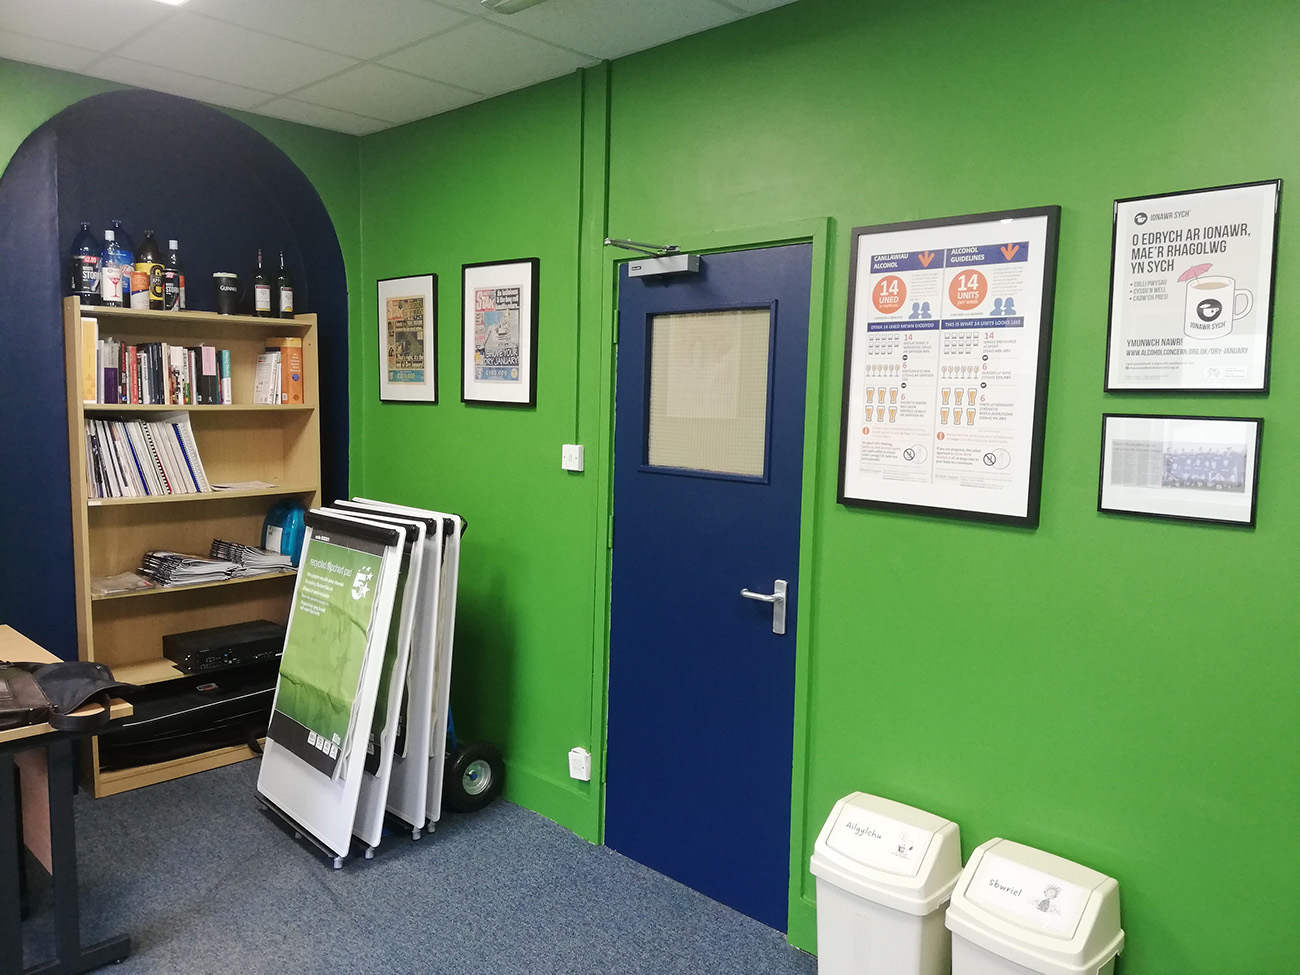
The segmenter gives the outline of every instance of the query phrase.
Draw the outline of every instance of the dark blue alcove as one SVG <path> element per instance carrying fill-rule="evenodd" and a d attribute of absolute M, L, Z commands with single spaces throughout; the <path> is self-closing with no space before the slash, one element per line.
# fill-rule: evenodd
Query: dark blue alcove
<path fill-rule="evenodd" d="M 190 309 L 212 310 L 212 272 L 236 271 L 247 288 L 260 246 L 270 266 L 282 251 L 294 280 L 298 310 L 318 313 L 323 491 L 327 501 L 347 494 L 347 292 L 343 257 L 332 222 L 315 188 L 287 155 L 255 130 L 223 113 L 191 100 L 148 91 L 118 91 L 87 98 L 52 118 L 25 140 L 0 179 L 0 452 L 5 468 L 0 487 L 0 618 L 62 656 L 75 658 L 77 643 L 73 580 L 67 420 L 61 309 L 67 252 L 81 221 L 88 221 L 99 237 L 112 219 L 120 219 L 138 247 L 149 229 L 165 249 L 168 237 L 178 239 Z"/>

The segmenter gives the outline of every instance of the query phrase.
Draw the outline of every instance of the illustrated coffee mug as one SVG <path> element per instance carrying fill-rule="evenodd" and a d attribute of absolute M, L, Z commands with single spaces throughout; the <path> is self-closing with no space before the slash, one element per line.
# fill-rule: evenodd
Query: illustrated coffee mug
<path fill-rule="evenodd" d="M 213 272 L 215 308 L 218 314 L 230 315 L 237 314 L 238 304 L 239 287 L 237 274 L 230 272 Z"/>
<path fill-rule="evenodd" d="M 1187 336 L 1199 339 L 1214 339 L 1230 334 L 1234 320 L 1244 317 L 1253 308 L 1253 294 L 1245 289 L 1235 289 L 1235 278 L 1218 275 L 1204 275 L 1187 283 L 1184 318 L 1184 331 Z"/>

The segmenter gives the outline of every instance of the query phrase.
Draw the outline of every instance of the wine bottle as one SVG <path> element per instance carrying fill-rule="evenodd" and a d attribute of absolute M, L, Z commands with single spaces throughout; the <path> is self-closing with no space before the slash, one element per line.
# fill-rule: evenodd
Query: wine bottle
<path fill-rule="evenodd" d="M 88 222 L 82 222 L 80 232 L 73 238 L 69 264 L 69 293 L 79 298 L 82 304 L 91 305 L 98 304 L 100 297 L 102 251 L 98 240 L 91 230 Z"/>
<path fill-rule="evenodd" d="M 254 294 L 254 315 L 261 317 L 272 317 L 271 290 L 271 281 L 264 268 L 262 251 L 259 247 L 257 251 L 257 263 L 253 282 Z"/>
<path fill-rule="evenodd" d="M 104 243 L 101 257 L 100 286 L 100 301 L 104 306 L 115 307 L 123 307 L 123 282 L 122 277 L 123 253 L 116 241 L 115 230 L 109 229 L 104 231 Z M 125 287 L 129 288 L 129 278 Z"/>
<path fill-rule="evenodd" d="M 168 242 L 168 252 L 163 273 L 164 308 L 169 311 L 176 311 L 181 309 L 181 290 L 182 276 L 178 253 L 178 242 L 171 238 Z"/>
<path fill-rule="evenodd" d="M 291 278 L 285 266 L 283 251 L 279 251 L 280 268 L 276 283 L 276 290 L 277 298 L 276 305 L 280 318 L 292 318 L 294 314 L 294 292 Z"/>
<path fill-rule="evenodd" d="M 115 219 L 110 222 L 115 241 L 120 269 L 122 306 L 129 306 L 129 299 L 131 287 L 131 276 L 134 269 L 134 243 L 130 235 L 124 230 L 121 219 Z"/>
<path fill-rule="evenodd" d="M 135 261 L 135 269 L 137 273 L 142 272 L 148 276 L 149 300 L 148 307 L 152 309 L 162 309 L 164 305 L 163 274 L 164 266 L 162 254 L 152 230 L 148 230 L 145 234 Z"/>

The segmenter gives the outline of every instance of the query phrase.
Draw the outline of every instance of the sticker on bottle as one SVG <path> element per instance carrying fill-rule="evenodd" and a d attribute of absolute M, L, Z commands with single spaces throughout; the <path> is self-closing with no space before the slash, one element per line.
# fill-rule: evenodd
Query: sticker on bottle
<path fill-rule="evenodd" d="M 971 900 L 1009 915 L 1018 920 L 1062 938 L 1073 938 L 1091 890 L 993 854 L 985 854 L 967 890 L 967 895 Z"/>
<path fill-rule="evenodd" d="M 848 803 L 843 808 L 827 839 L 830 848 L 856 861 L 891 873 L 913 877 L 917 875 L 922 861 L 933 839 L 933 832 L 892 819 Z"/>

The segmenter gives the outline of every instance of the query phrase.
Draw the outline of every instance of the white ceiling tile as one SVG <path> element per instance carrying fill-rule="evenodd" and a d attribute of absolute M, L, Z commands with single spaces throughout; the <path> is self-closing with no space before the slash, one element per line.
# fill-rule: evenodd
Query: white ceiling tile
<path fill-rule="evenodd" d="M 795 0 L 723 0 L 728 4 L 744 11 L 748 14 L 756 14 L 795 2 Z"/>
<path fill-rule="evenodd" d="M 358 135 L 457 108 L 491 95 L 558 77 L 598 60 L 620 57 L 788 3 L 795 0 L 549 0 L 513 15 L 490 14 L 477 0 L 190 0 L 186 7 L 172 8 L 147 0 L 0 0 L 0 56 L 187 96 L 227 107 L 248 109 Z"/>
<path fill-rule="evenodd" d="M 402 123 L 429 116 L 480 100 L 481 95 L 377 65 L 367 64 L 293 93 L 295 98 L 330 108 L 385 120 L 394 123 Z"/>
<path fill-rule="evenodd" d="M 108 51 L 142 30 L 166 18 L 174 10 L 150 0 L 0 0 L 0 23 L 5 30 L 99 51 Z"/>
<path fill-rule="evenodd" d="M 343 70 L 357 62 L 352 59 L 220 22 L 197 14 L 180 11 L 173 17 L 150 29 L 115 52 L 131 59 L 280 94 L 284 94 Z"/>
<path fill-rule="evenodd" d="M 465 16 L 421 0 L 385 0 L 367 3 L 362 10 L 356 0 L 192 0 L 186 9 L 244 27 L 365 60 L 372 59 L 421 39 L 447 30 L 465 22 Z"/>
<path fill-rule="evenodd" d="M 289 98 L 278 98 L 261 106 L 258 110 L 260 114 L 317 127 L 359 136 L 379 131 L 391 127 L 391 122 L 361 116 Z"/>
<path fill-rule="evenodd" d="M 6 30 L 0 30 L 0 57 L 70 71 L 80 71 L 100 56 L 100 52 L 14 33 Z"/>
<path fill-rule="evenodd" d="M 486 21 L 474 21 L 449 33 L 422 42 L 382 60 L 383 64 L 490 95 L 498 94 L 551 79 L 598 62 L 592 58 L 561 49 L 541 41 L 506 30 Z"/>
<path fill-rule="evenodd" d="M 110 55 L 98 61 L 86 70 L 86 74 L 138 87 L 151 89 L 235 109 L 253 109 L 274 96 L 270 93 L 187 74 L 173 70 Z"/>
<path fill-rule="evenodd" d="M 508 15 L 485 13 L 491 21 L 546 41 L 602 59 L 611 59 L 648 48 L 738 19 L 740 15 L 717 3 L 700 0 L 548 0 L 536 6 Z M 478 0 L 436 0 L 460 11 L 484 10 Z"/>

